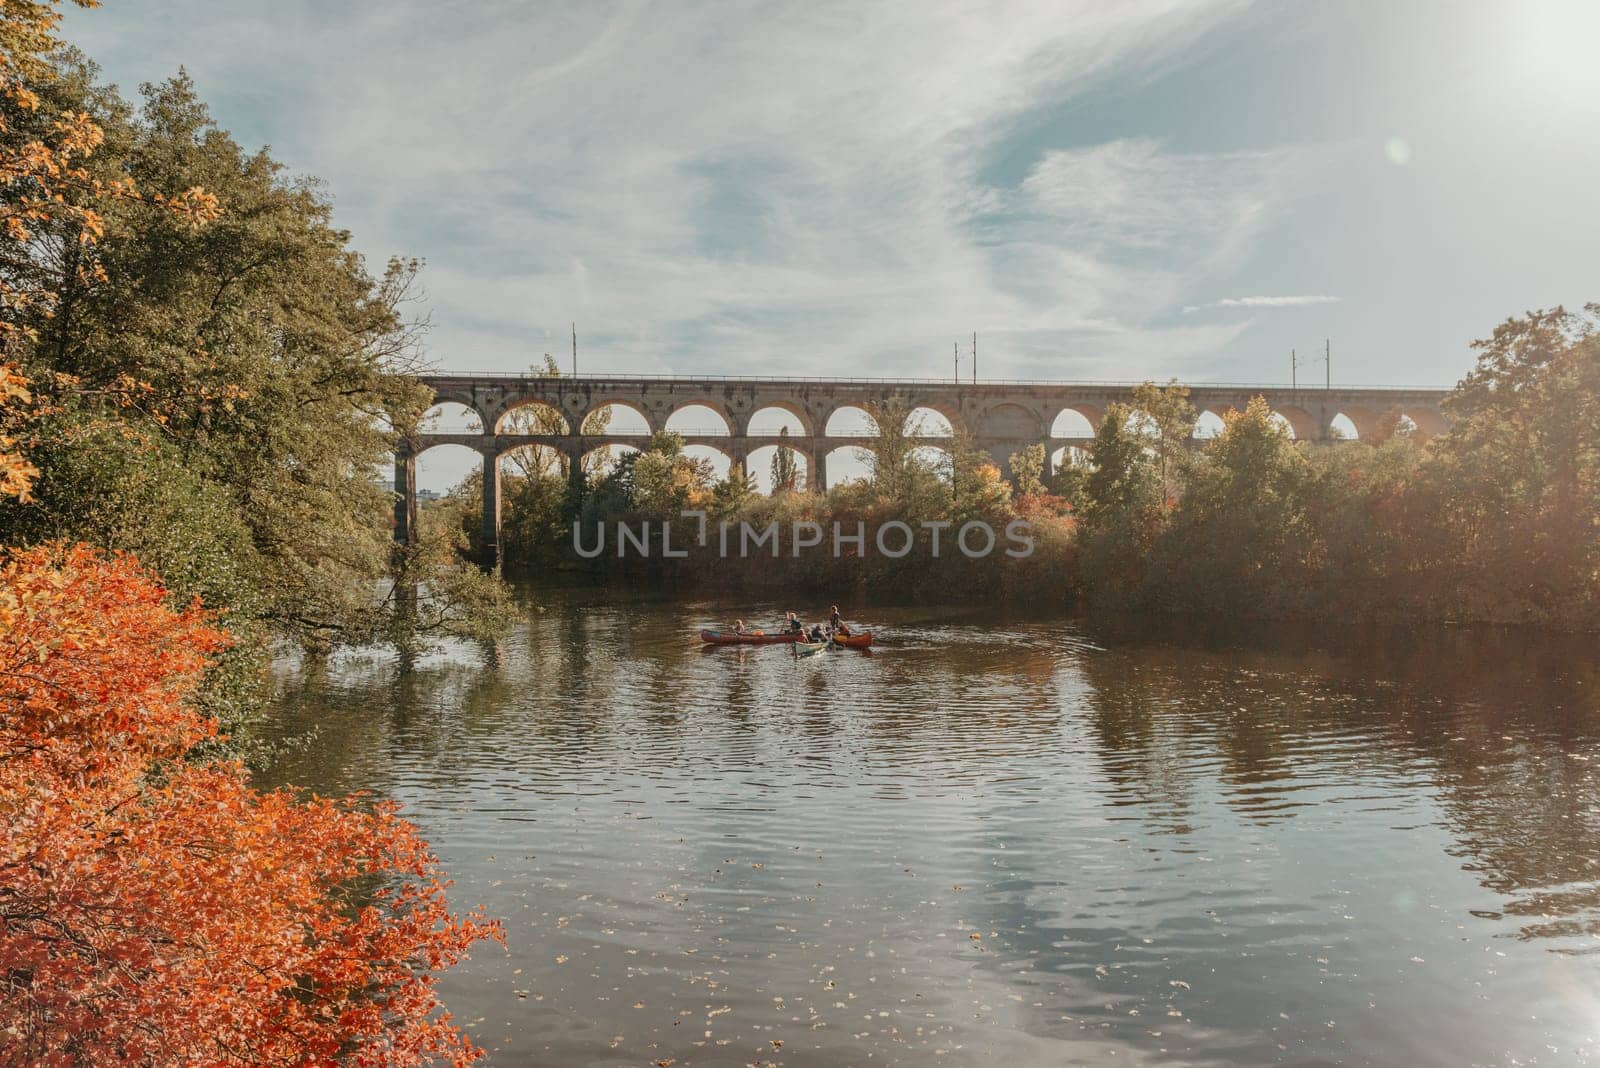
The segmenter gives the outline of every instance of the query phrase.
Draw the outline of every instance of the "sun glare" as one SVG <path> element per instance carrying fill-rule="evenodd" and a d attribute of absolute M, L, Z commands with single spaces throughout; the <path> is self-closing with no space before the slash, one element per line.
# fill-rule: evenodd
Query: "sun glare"
<path fill-rule="evenodd" d="M 1600 103 L 1600 57 L 1596 54 L 1600 41 L 1600 0 L 1552 0 L 1546 3 L 1531 3 L 1517 9 L 1519 48 L 1522 70 L 1529 80 L 1563 96 L 1583 97 L 1594 103 Z"/>

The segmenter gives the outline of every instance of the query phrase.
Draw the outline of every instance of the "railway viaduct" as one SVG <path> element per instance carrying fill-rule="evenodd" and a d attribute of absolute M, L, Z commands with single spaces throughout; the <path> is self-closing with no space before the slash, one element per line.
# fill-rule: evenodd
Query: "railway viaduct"
<path fill-rule="evenodd" d="M 580 434 L 587 416 L 611 405 L 636 411 L 650 432 L 662 430 L 676 411 L 698 405 L 719 414 L 726 427 L 698 429 L 684 434 L 685 444 L 711 446 L 743 466 L 753 450 L 780 443 L 776 434 L 752 432 L 752 416 L 775 409 L 791 415 L 801 430 L 782 439 L 782 444 L 805 458 L 807 475 L 828 486 L 828 454 L 841 447 L 867 444 L 868 438 L 826 433 L 831 415 L 842 409 L 894 402 L 939 413 L 1006 469 L 1010 455 L 1031 444 L 1044 444 L 1048 455 L 1060 447 L 1087 445 L 1086 437 L 1054 437 L 1051 430 L 1061 412 L 1077 412 L 1095 428 L 1111 404 L 1131 401 L 1136 383 L 1085 383 L 1029 381 L 958 383 L 952 380 L 825 379 L 698 376 L 554 376 L 460 373 L 420 376 L 434 392 L 434 402 L 460 404 L 477 416 L 477 432 L 419 433 L 403 440 L 396 452 L 396 538 L 408 539 L 416 524 L 416 456 L 438 445 L 459 444 L 479 452 L 485 464 L 482 542 L 493 557 L 498 557 L 500 504 L 499 457 L 529 444 L 551 447 L 565 457 L 570 471 L 579 470 L 583 456 L 606 445 L 640 445 L 641 434 Z M 1287 422 L 1297 440 L 1333 440 L 1335 418 L 1343 416 L 1366 438 L 1385 416 L 1398 412 L 1411 420 L 1419 437 L 1444 431 L 1443 389 L 1380 387 L 1318 388 L 1216 384 L 1190 386 L 1190 401 L 1201 415 L 1241 408 L 1258 395 Z M 542 405 L 560 414 L 563 433 L 527 434 L 505 426 L 507 414 L 527 405 Z M 927 444 L 939 445 L 942 437 L 928 437 Z"/>

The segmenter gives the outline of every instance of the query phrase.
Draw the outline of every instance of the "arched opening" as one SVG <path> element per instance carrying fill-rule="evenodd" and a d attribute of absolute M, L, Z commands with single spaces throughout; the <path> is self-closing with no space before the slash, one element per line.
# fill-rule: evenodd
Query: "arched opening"
<path fill-rule="evenodd" d="M 483 456 L 479 451 L 464 445 L 450 443 L 424 447 L 415 459 L 417 496 L 419 507 L 428 502 L 438 501 L 482 472 Z"/>
<path fill-rule="evenodd" d="M 1317 436 L 1316 422 L 1307 411 L 1297 406 L 1287 405 L 1277 408 L 1274 413 L 1288 426 L 1291 437 L 1297 440 L 1314 440 Z"/>
<path fill-rule="evenodd" d="M 688 437 L 732 436 L 732 423 L 722 411 L 705 404 L 689 404 L 675 410 L 666 421 L 664 429 Z"/>
<path fill-rule="evenodd" d="M 792 467 L 792 490 L 805 491 L 812 488 L 811 462 L 808 456 L 799 450 L 775 445 L 766 445 L 751 451 L 747 465 L 747 473 L 753 477 L 758 491 L 769 495 L 776 491 L 778 477 L 783 474 L 777 463 L 780 453 L 786 454 Z"/>
<path fill-rule="evenodd" d="M 1090 454 L 1087 449 L 1076 446 L 1064 446 L 1054 450 L 1050 455 L 1049 474 L 1054 475 L 1069 467 L 1076 467 L 1087 468 L 1090 462 Z"/>
<path fill-rule="evenodd" d="M 864 480 L 870 477 L 870 454 L 865 450 L 858 447 L 840 446 L 826 452 L 822 461 L 825 465 L 826 485 L 822 489 L 828 489 L 851 482 Z"/>
<path fill-rule="evenodd" d="M 1153 416 L 1139 408 L 1130 409 L 1124 424 L 1126 430 L 1134 434 L 1153 439 L 1161 438 L 1160 429 Z"/>
<path fill-rule="evenodd" d="M 617 444 L 610 444 L 591 449 L 584 453 L 581 460 L 582 469 L 590 479 L 604 478 L 614 470 L 618 461 L 629 454 L 641 451 L 631 445 Z"/>
<path fill-rule="evenodd" d="M 931 471 L 942 481 L 948 483 L 952 482 L 954 474 L 952 453 L 947 449 L 936 445 L 920 445 L 910 450 L 909 457 L 912 462 L 921 464 Z"/>
<path fill-rule="evenodd" d="M 580 434 L 589 435 L 648 436 L 651 432 L 649 421 L 643 410 L 629 402 L 621 401 L 610 401 L 593 406 L 581 422 Z"/>
<path fill-rule="evenodd" d="M 439 402 L 426 409 L 419 422 L 418 428 L 422 433 L 441 434 L 478 434 L 483 432 L 482 421 L 476 411 L 467 405 L 455 402 Z"/>
<path fill-rule="evenodd" d="M 565 435 L 571 432 L 566 419 L 558 409 L 542 402 L 527 402 L 512 407 L 501 415 L 496 426 L 496 432 L 507 434 Z"/>
<path fill-rule="evenodd" d="M 730 454 L 713 446 L 701 444 L 691 444 L 683 447 L 683 455 L 694 460 L 709 463 L 716 480 L 726 480 L 731 469 L 733 460 Z"/>
<path fill-rule="evenodd" d="M 1092 420 L 1081 408 L 1067 408 L 1058 413 L 1053 420 L 1049 433 L 1052 438 L 1086 440 L 1094 437 L 1098 420 Z"/>
<path fill-rule="evenodd" d="M 879 431 L 876 423 L 866 410 L 855 406 L 842 406 L 831 413 L 825 425 L 824 434 L 829 437 L 876 437 Z M 830 459 L 830 479 L 832 463 Z"/>
<path fill-rule="evenodd" d="M 1220 413 L 1207 409 L 1198 416 L 1192 435 L 1196 440 L 1208 440 L 1216 437 L 1222 433 L 1225 425 Z"/>
<path fill-rule="evenodd" d="M 1281 429 L 1289 438 L 1293 439 L 1297 437 L 1292 423 L 1286 416 L 1276 410 L 1269 413 L 1269 421 L 1275 426 Z"/>
<path fill-rule="evenodd" d="M 909 436 L 932 438 L 949 438 L 954 436 L 952 420 L 944 413 L 934 408 L 923 406 L 919 406 L 912 409 L 907 415 L 904 426 L 905 431 Z"/>
<path fill-rule="evenodd" d="M 1425 441 L 1432 437 L 1443 433 L 1448 429 L 1448 425 L 1441 413 L 1429 408 L 1407 408 L 1402 411 L 1403 418 L 1410 420 L 1413 428 L 1411 434 L 1417 441 Z"/>
<path fill-rule="evenodd" d="M 797 408 L 781 405 L 768 405 L 751 413 L 747 426 L 747 435 L 752 436 L 776 436 L 786 429 L 790 437 L 810 436 L 804 415 Z"/>
<path fill-rule="evenodd" d="M 1342 412 L 1335 415 L 1330 422 L 1328 429 L 1328 438 L 1335 440 L 1343 440 L 1354 441 L 1360 439 L 1359 429 L 1352 418 Z"/>
<path fill-rule="evenodd" d="M 1351 407 L 1343 409 L 1328 421 L 1328 436 L 1333 437 L 1336 431 L 1345 441 L 1362 441 L 1381 433 L 1384 421 L 1370 408 Z"/>
<path fill-rule="evenodd" d="M 503 477 L 527 478 L 552 476 L 564 478 L 567 474 L 568 458 L 564 450 L 548 445 L 528 445 L 511 448 L 501 453 L 498 459 L 499 468 Z"/>

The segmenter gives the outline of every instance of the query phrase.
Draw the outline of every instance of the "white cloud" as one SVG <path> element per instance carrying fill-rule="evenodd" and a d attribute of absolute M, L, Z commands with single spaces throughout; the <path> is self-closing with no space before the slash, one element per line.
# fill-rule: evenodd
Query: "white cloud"
<path fill-rule="evenodd" d="M 1228 307 L 1271 308 L 1322 305 L 1341 303 L 1341 297 L 1329 295 L 1289 295 L 1285 296 L 1248 296 L 1236 298 L 1226 298 L 1203 305 L 1189 305 L 1183 309 L 1186 314 L 1206 308 Z"/>
<path fill-rule="evenodd" d="M 686 5 L 529 6 L 502 0 L 440 5 L 415 0 L 333 9 L 305 0 L 275 4 L 269 19 L 254 5 L 183 0 L 119 19 L 116 6 L 72 20 L 70 31 L 124 83 L 160 76 L 183 62 L 244 140 L 268 140 L 295 168 L 322 174 L 337 195 L 338 218 L 378 260 L 393 250 L 426 256 L 436 326 L 430 345 L 444 367 L 517 368 L 548 350 L 564 355 L 569 321 L 577 319 L 589 369 L 944 373 L 951 339 L 981 331 L 985 375 L 1127 376 L 1190 373 L 1248 325 L 1170 326 L 1171 312 L 1209 277 L 1239 261 L 1275 212 L 1304 186 L 1305 150 L 1183 154 L 1146 138 L 1043 153 L 1016 184 L 995 184 L 984 167 L 1036 111 L 1078 97 L 1110 76 L 1154 76 L 1242 7 L 1242 0 L 1013 3 L 1003 13 L 964 5 L 811 4 L 754 10 Z"/>

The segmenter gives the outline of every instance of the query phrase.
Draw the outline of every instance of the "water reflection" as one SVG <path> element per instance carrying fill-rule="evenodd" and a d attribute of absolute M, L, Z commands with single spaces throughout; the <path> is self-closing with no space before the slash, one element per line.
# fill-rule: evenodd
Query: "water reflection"
<path fill-rule="evenodd" d="M 1600 933 L 1599 672 L 1589 642 L 1481 633 L 1197 632 L 1193 627 L 1118 633 L 1068 623 L 883 611 L 872 619 L 886 640 L 874 657 L 846 652 L 798 662 L 783 647 L 701 650 L 691 636 L 750 607 L 573 600 L 546 605 L 491 658 L 466 648 L 402 677 L 383 659 L 349 659 L 319 673 L 286 666 L 272 731 L 315 739 L 282 757 L 269 775 L 325 789 L 369 788 L 404 801 L 456 875 L 458 897 L 507 918 L 509 952 L 485 952 L 442 984 L 448 1001 L 500 1064 L 676 1064 L 1057 1063 L 1568 1063 L 1587 1058 L 1600 998 L 1590 954 Z"/>

